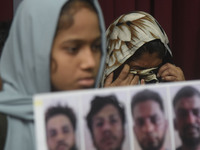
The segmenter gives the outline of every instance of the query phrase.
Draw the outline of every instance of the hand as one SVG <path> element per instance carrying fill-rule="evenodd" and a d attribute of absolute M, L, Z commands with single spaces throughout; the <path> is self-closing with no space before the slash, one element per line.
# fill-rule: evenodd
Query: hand
<path fill-rule="evenodd" d="M 175 66 L 175 65 L 168 63 L 165 64 L 159 69 L 157 77 L 161 77 L 162 80 L 171 82 L 176 81 L 184 81 L 185 79 L 183 72 L 181 69 L 181 68 Z"/>
<path fill-rule="evenodd" d="M 115 81 L 113 81 L 113 74 L 114 74 L 113 72 L 109 75 L 107 77 L 104 84 L 104 87 L 122 86 L 135 85 L 137 85 L 139 81 L 139 76 L 135 75 L 134 77 L 134 75 L 129 73 L 130 71 L 130 66 L 126 64 L 125 64 L 122 70 L 119 75 Z M 145 84 L 144 80 L 141 80 L 141 84 Z"/>

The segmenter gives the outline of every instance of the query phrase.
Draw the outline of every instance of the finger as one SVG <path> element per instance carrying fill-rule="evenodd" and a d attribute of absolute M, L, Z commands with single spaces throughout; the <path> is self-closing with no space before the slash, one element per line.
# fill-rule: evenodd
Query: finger
<path fill-rule="evenodd" d="M 145 80 L 143 79 L 141 79 L 141 85 L 145 85 Z"/>
<path fill-rule="evenodd" d="M 167 63 L 162 66 L 160 68 L 157 75 L 158 77 L 162 77 L 160 76 L 164 73 L 163 72 L 170 68 L 173 68 L 177 67 L 169 63 Z"/>
<path fill-rule="evenodd" d="M 129 74 L 130 68 L 131 67 L 127 64 L 125 64 L 117 79 L 122 81 L 122 80 L 126 79 Z"/>
<path fill-rule="evenodd" d="M 163 79 L 161 80 L 168 81 L 177 81 L 177 78 L 174 76 L 166 76 L 161 78 Z"/>
<path fill-rule="evenodd" d="M 133 78 L 133 74 L 128 74 L 128 75 L 124 80 L 120 80 L 118 79 L 117 81 L 117 79 L 112 83 L 119 86 L 125 86 L 130 85 L 131 82 Z"/>
<path fill-rule="evenodd" d="M 170 76 L 175 76 L 176 77 L 178 73 L 175 69 L 171 69 L 169 68 L 167 69 L 163 72 L 162 73 L 160 76 L 163 78 L 163 77 Z"/>
<path fill-rule="evenodd" d="M 106 87 L 110 86 L 113 80 L 113 77 L 114 73 L 113 72 L 107 76 L 104 84 L 104 87 Z"/>
<path fill-rule="evenodd" d="M 137 75 L 135 75 L 132 80 L 130 84 L 131 85 L 137 85 L 139 82 L 139 76 Z"/>

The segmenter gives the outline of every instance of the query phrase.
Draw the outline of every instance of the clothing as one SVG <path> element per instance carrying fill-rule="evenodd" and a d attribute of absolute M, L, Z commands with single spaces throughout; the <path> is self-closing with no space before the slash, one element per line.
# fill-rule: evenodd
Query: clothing
<path fill-rule="evenodd" d="M 181 146 L 177 148 L 175 149 L 177 150 L 181 150 L 182 148 L 182 146 Z"/>
<path fill-rule="evenodd" d="M 5 44 L 0 64 L 0 71 L 3 82 L 3 90 L 0 94 L 0 112 L 7 114 L 8 124 L 8 129 L 5 150 L 35 150 L 35 138 L 32 96 L 37 93 L 49 92 L 51 91 L 50 80 L 50 60 L 51 48 L 61 8 L 68 0 L 23 0 L 19 6 L 12 24 L 8 38 Z M 99 16 L 102 35 L 102 55 L 101 60 L 102 64 L 100 66 L 99 72 L 95 86 L 98 85 L 104 68 L 105 52 L 105 41 L 104 34 L 105 28 L 102 14 L 97 0 L 92 0 L 92 2 L 96 8 Z"/>
<path fill-rule="evenodd" d="M 108 51 L 106 59 L 106 66 L 102 80 L 101 85 L 103 87 L 106 77 L 124 63 L 129 58 L 134 55 L 137 50 L 146 43 L 152 41 L 156 39 L 160 39 L 160 40 L 164 45 L 172 57 L 172 53 L 168 45 L 169 43 L 168 38 L 166 34 L 162 28 L 155 19 L 150 14 L 140 11 L 136 11 L 131 13 L 122 15 L 111 24 L 108 28 L 106 32 L 107 40 L 107 49 Z"/>

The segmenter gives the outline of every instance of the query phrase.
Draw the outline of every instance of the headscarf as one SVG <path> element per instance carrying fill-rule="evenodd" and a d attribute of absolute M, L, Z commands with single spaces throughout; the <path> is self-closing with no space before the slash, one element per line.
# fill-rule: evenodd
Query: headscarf
<path fill-rule="evenodd" d="M 35 134 L 34 128 L 32 96 L 37 93 L 49 92 L 51 91 L 50 80 L 50 60 L 51 48 L 60 13 L 62 6 L 69 0 L 23 0 L 20 4 L 14 18 L 7 41 L 6 42 L 3 51 L 0 64 L 0 71 L 3 82 L 3 90 L 0 94 L 0 112 L 1 112 L 7 115 L 8 125 L 8 129 L 5 150 L 35 150 Z M 98 13 L 100 26 L 102 34 L 102 52 L 101 63 L 98 76 L 95 84 L 98 85 L 104 68 L 105 44 L 104 32 L 105 30 L 102 14 L 97 0 L 91 0 L 95 7 Z"/>
<path fill-rule="evenodd" d="M 168 38 L 164 30 L 163 29 L 155 19 L 150 14 L 140 11 L 136 11 L 131 13 L 122 15 L 111 24 L 106 31 L 107 41 L 106 46 L 107 44 L 107 49 L 106 64 L 104 74 L 102 80 L 101 86 L 103 86 L 105 81 L 106 77 L 124 63 L 129 58 L 134 55 L 137 50 L 146 43 L 152 41 L 156 39 L 159 39 L 164 45 L 172 57 L 172 55 L 171 51 L 168 45 L 169 43 Z"/>

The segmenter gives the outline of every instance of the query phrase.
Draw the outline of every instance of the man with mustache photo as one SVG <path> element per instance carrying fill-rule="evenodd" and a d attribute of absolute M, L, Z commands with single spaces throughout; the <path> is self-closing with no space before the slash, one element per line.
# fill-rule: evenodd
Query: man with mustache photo
<path fill-rule="evenodd" d="M 91 102 L 91 107 L 89 112 L 86 118 L 87 120 L 87 124 L 91 134 L 93 141 L 93 145 L 95 146 L 97 150 L 122 150 L 122 146 L 124 141 L 125 131 L 124 124 L 125 126 L 125 114 L 124 109 L 117 99 L 116 96 L 112 95 L 107 95 L 109 96 L 96 96 Z"/>
<path fill-rule="evenodd" d="M 200 91 L 195 88 L 191 86 L 186 86 L 184 87 L 183 87 L 178 91 L 174 97 L 173 102 L 175 116 L 174 123 L 175 128 L 177 131 L 182 142 L 182 145 L 175 150 L 200 150 Z"/>
<path fill-rule="evenodd" d="M 164 112 L 164 108 L 163 101 L 159 93 L 149 90 L 145 89 L 137 93 L 132 97 L 131 106 L 133 120 L 134 124 L 133 127 L 134 133 L 138 142 L 138 143 L 142 150 L 164 150 L 169 149 L 164 146 L 165 141 L 166 133 L 168 127 L 168 123 Z"/>
<path fill-rule="evenodd" d="M 47 109 L 45 117 L 46 127 L 46 133 L 48 150 L 77 150 L 75 143 L 76 143 L 75 137 L 76 123 L 76 118 L 74 113 L 72 109 L 67 106 L 63 106 L 57 105 L 59 106 L 53 106 Z"/>

